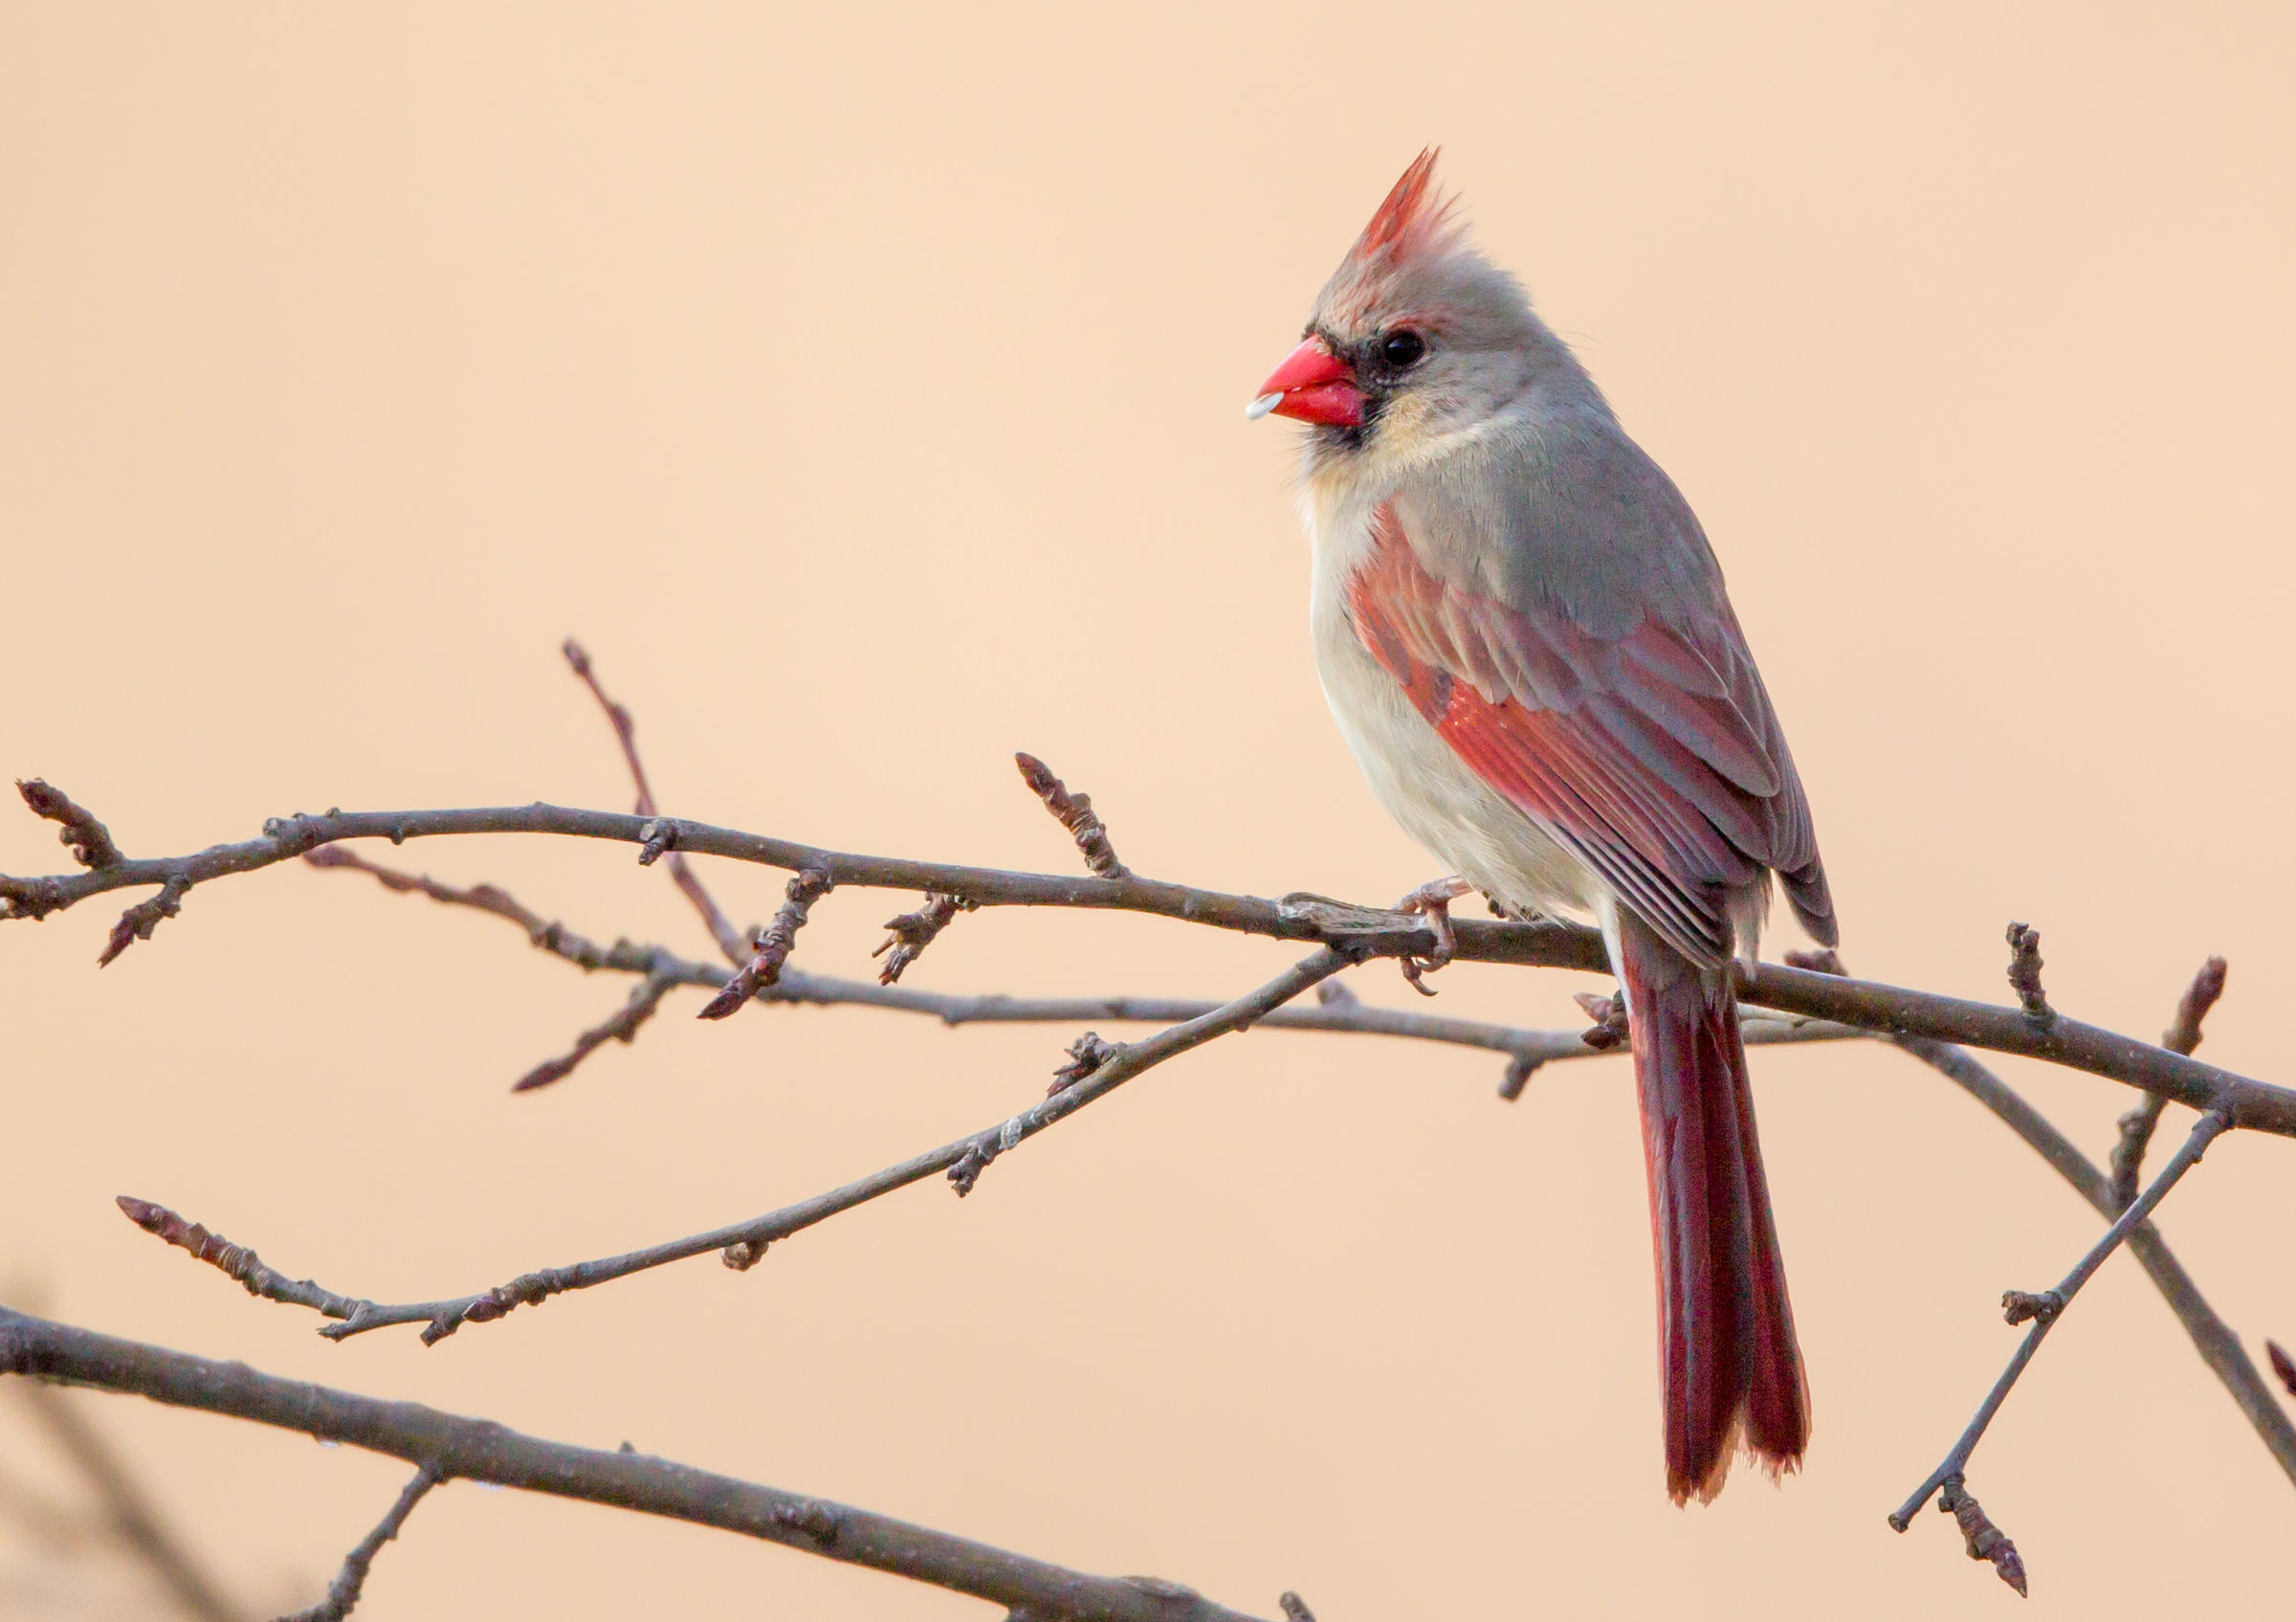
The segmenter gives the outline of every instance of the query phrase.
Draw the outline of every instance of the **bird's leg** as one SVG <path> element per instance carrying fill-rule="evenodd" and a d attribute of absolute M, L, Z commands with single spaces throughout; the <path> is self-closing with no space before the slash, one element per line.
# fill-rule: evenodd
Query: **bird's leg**
<path fill-rule="evenodd" d="M 1469 893 L 1474 888 L 1457 875 L 1425 883 L 1403 897 L 1394 909 L 1402 914 L 1425 916 L 1436 942 L 1435 951 L 1424 958 L 1406 954 L 1400 961 L 1402 973 L 1412 988 L 1423 995 L 1433 996 L 1436 992 L 1424 983 L 1424 975 L 1446 966 L 1455 957 L 1456 940 L 1448 910 L 1449 902 Z"/>

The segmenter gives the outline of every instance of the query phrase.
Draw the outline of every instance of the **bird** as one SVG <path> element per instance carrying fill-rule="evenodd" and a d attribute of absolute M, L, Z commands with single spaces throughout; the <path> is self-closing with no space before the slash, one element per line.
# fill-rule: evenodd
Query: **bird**
<path fill-rule="evenodd" d="M 1703 528 L 1672 480 L 1628 434 L 1584 366 L 1534 311 L 1520 283 L 1477 248 L 1427 149 L 1399 178 L 1315 300 L 1300 343 L 1260 388 L 1246 412 L 1305 423 L 1300 501 L 1312 544 L 1310 625 L 1319 680 L 1345 742 L 1384 810 L 1454 875 L 1415 891 L 1402 904 L 1434 924 L 1440 963 L 1451 944 L 1446 902 L 1478 890 L 1508 917 L 1592 920 L 1623 994 L 1640 1109 L 1654 1244 L 1666 1483 L 1674 1503 L 1711 1500 L 1741 1452 L 1777 1478 L 1800 1466 L 1811 1432 L 1808 1391 L 1758 1141 L 1730 967 L 1755 963 L 1774 878 L 1808 937 L 1831 948 L 1840 934 L 1804 789 Z"/>

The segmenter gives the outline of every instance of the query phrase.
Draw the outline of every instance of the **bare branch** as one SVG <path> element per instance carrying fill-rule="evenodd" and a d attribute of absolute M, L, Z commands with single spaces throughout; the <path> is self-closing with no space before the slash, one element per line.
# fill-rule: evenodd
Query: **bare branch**
<path fill-rule="evenodd" d="M 784 967 L 774 985 L 760 989 L 753 1000 L 762 1003 L 861 1007 L 929 1015 L 951 1027 L 981 1023 L 1083 1023 L 1097 1021 L 1166 1024 L 1197 1018 L 1221 1007 L 1215 1001 L 1126 995 L 1061 998 L 1020 997 L 1003 993 L 946 993 L 816 975 Z M 365 872 L 395 892 L 423 894 L 447 904 L 462 904 L 517 923 L 534 944 L 589 971 L 600 968 L 665 979 L 675 985 L 720 989 L 731 977 L 723 967 L 680 957 L 665 946 L 619 940 L 609 949 L 532 911 L 491 883 L 464 890 L 365 860 L 331 845 L 303 858 L 315 866 Z M 1363 1004 L 1336 979 L 1318 986 L 1319 1009 L 1279 1009 L 1259 1022 L 1269 1028 L 1384 1035 L 1470 1047 L 1507 1055 L 1513 1064 L 1534 1067 L 1549 1060 L 1596 1056 L 1579 1033 L 1534 1030 Z M 1781 1017 L 1757 1009 L 1741 1008 L 1742 1032 L 1749 1046 L 1865 1038 L 1869 1033 L 1821 1020 Z M 897 940 L 904 920 L 890 922 Z"/>
<path fill-rule="evenodd" d="M 2183 1144 L 2155 1180 L 2120 1216 L 2055 1288 L 2037 1299 L 2038 1309 L 2024 1312 L 2034 1322 L 2008 1366 L 1946 1459 L 1901 1507 L 1888 1517 L 1891 1526 L 1903 1533 L 1912 1517 L 1946 1481 L 1962 1478 L 1969 1460 L 1993 1417 L 2042 1341 L 2084 1284 L 2206 1151 L 2207 1145 L 2230 1124 L 2221 1114 L 2202 1116 Z"/>
<path fill-rule="evenodd" d="M 84 868 L 99 869 L 118 864 L 125 858 L 106 828 L 94 814 L 71 800 L 67 794 L 37 779 L 16 781 L 16 787 L 27 807 L 38 816 L 60 824 L 59 839 Z"/>
<path fill-rule="evenodd" d="M 496 885 L 486 883 L 467 888 L 449 885 L 428 877 L 368 861 L 345 847 L 330 845 L 310 852 L 301 859 L 314 868 L 354 871 L 369 875 L 389 891 L 423 895 L 444 905 L 466 907 L 506 920 L 521 929 L 535 947 L 562 958 L 588 971 L 604 968 L 642 974 L 651 972 L 656 958 L 677 962 L 664 948 L 632 946 L 626 941 L 605 948 L 556 921 L 546 921 Z M 715 981 L 686 980 L 680 983 L 722 985 L 724 971 L 709 970 L 719 975 Z"/>
<path fill-rule="evenodd" d="M 806 870 L 790 878 L 785 888 L 786 901 L 758 940 L 755 953 L 698 1013 L 699 1019 L 721 1020 L 746 1005 L 760 990 L 776 983 L 793 947 L 796 934 L 808 920 L 810 907 L 832 888 L 829 876 L 817 870 Z"/>
<path fill-rule="evenodd" d="M 148 1566 L 180 1609 L 204 1622 L 239 1622 L 240 1613 L 166 1523 L 158 1507 L 124 1462 L 72 1398 L 51 1387 L 30 1383 L 23 1389 L 33 1411 L 95 1490 L 110 1526 Z M 0 1337 L 14 1314 L 0 1306 Z M 0 1372 L 10 1371 L 5 1352 L 0 1350 Z"/>
<path fill-rule="evenodd" d="M 1758 1006 L 1889 1034 L 1910 1034 L 2042 1059 L 2167 1096 L 2202 1112 L 2228 1111 L 2234 1127 L 2296 1137 L 2296 1094 L 2062 1015 L 2042 1030 L 2017 1010 L 1765 964 L 1733 967 L 1740 997 Z M 1330 943 L 1359 958 L 1424 955 L 1436 945 L 1430 929 L 1387 910 L 1336 905 L 1312 897 L 1267 900 L 1140 878 L 1065 878 L 838 853 L 701 824 L 677 824 L 679 848 L 796 871 L 820 870 L 839 885 L 956 895 L 981 905 L 1034 905 L 1132 911 L 1271 938 Z M 271 821 L 261 838 L 176 857 L 125 861 L 108 869 L 28 879 L 0 878 L 0 896 L 12 919 L 37 916 L 108 890 L 165 881 L 178 873 L 190 882 L 257 870 L 342 839 L 523 833 L 614 840 L 643 846 L 656 830 L 652 819 L 537 804 L 523 807 L 301 815 Z M 1467 922 L 1456 922 L 1459 960 L 1607 971 L 1600 933 L 1569 924 Z"/>
<path fill-rule="evenodd" d="M 2127 1243 L 2190 1337 L 2199 1356 L 2220 1382 L 2292 1484 L 2296 1484 L 2296 1431 L 2237 1336 L 2214 1310 L 2155 1227 L 2147 1220 L 2130 1232 Z M 2118 1199 L 2108 1177 L 2031 1104 L 1966 1051 L 1922 1037 L 1897 1037 L 1895 1045 L 1945 1075 L 1996 1115 L 2064 1178 L 2100 1215 L 2109 1221 L 2123 1213 L 2130 1202 Z"/>
<path fill-rule="evenodd" d="M 681 983 L 677 980 L 661 974 L 651 974 L 634 986 L 622 1009 L 603 1022 L 583 1032 L 567 1053 L 541 1062 L 513 1084 L 512 1092 L 526 1092 L 555 1083 L 567 1076 L 596 1050 L 611 1040 L 631 1044 L 642 1028 L 655 1013 L 665 996 Z"/>
<path fill-rule="evenodd" d="M 666 855 L 668 869 L 673 881 L 700 916 L 714 942 L 730 963 L 740 965 L 747 955 L 745 942 L 707 890 L 682 853 L 676 850 L 676 824 L 667 823 L 646 841 L 640 863 L 647 866 Z M 659 810 L 634 742 L 634 722 L 629 710 L 606 694 L 585 649 L 569 637 L 561 650 L 576 675 L 585 682 L 613 728 L 635 788 L 635 812 L 645 818 L 658 818 Z"/>
<path fill-rule="evenodd" d="M 2180 998 L 2173 1022 L 2161 1039 L 2166 1050 L 2190 1056 L 2201 1042 L 2203 1020 L 2224 990 L 2227 974 L 2226 960 L 2213 956 L 2207 959 Z M 2136 1109 L 2119 1118 L 2120 1138 L 2112 1153 L 2110 1165 L 2115 1195 L 2124 1207 L 2135 1198 L 2144 1157 L 2168 1100 L 2153 1093 Z"/>
<path fill-rule="evenodd" d="M 420 1466 L 385 1517 L 345 1557 L 338 1575 L 321 1601 L 305 1610 L 281 1618 L 278 1622 L 342 1622 L 356 1607 L 374 1559 L 386 1543 L 394 1540 L 419 1500 L 442 1479 L 435 1468 L 427 1462 Z"/>
<path fill-rule="evenodd" d="M 1108 831 L 1093 808 L 1090 794 L 1071 793 L 1044 762 L 1023 751 L 1014 757 L 1025 782 L 1073 838 L 1090 870 L 1098 877 L 1120 880 L 1130 873 L 1116 856 Z"/>
<path fill-rule="evenodd" d="M 1247 1029 L 1314 985 L 1350 966 L 1347 956 L 1325 947 L 1250 993 L 1134 1044 L 1126 1044 L 1077 1083 L 1059 1089 L 1021 1114 L 832 1190 L 752 1219 L 619 1255 L 528 1273 L 490 1291 L 455 1299 L 391 1304 L 348 1299 L 308 1286 L 316 1299 L 263 1291 L 272 1299 L 310 1307 L 338 1322 L 320 1329 L 324 1337 L 337 1341 L 392 1324 L 421 1322 L 424 1344 L 434 1344 L 467 1323 L 489 1322 L 564 1292 L 586 1288 L 714 1251 L 739 1271 L 755 1263 L 767 1245 L 875 1198 L 961 1165 L 970 1167 L 960 1191 L 992 1160 L 1154 1066 L 1221 1036 Z"/>
<path fill-rule="evenodd" d="M 440 1478 L 476 1480 L 716 1527 L 832 1560 L 879 1570 L 1062 1622 L 1257 1622 L 1171 1583 L 1088 1574 L 839 1503 L 804 1497 L 644 1455 L 587 1449 L 531 1437 L 495 1423 L 453 1415 L 411 1403 L 383 1401 L 52 1322 L 0 1307 L 0 1372 L 73 1382 L 339 1441 L 432 1468 Z"/>

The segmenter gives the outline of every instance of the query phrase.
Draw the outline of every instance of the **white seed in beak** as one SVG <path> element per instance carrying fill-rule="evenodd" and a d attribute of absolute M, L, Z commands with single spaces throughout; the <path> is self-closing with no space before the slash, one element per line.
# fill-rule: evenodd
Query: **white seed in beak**
<path fill-rule="evenodd" d="M 1246 408 L 1245 413 L 1247 420 L 1257 420 L 1271 411 L 1284 399 L 1281 391 L 1263 394 L 1253 399 Z"/>

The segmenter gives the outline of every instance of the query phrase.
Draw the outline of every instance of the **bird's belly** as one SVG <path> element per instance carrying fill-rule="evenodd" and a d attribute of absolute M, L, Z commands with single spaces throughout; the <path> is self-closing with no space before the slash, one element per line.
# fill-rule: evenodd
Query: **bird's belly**
<path fill-rule="evenodd" d="M 1600 886 L 1592 874 L 1520 811 L 1479 778 L 1414 707 L 1399 682 L 1361 646 L 1338 603 L 1319 590 L 1312 620 L 1320 678 L 1339 729 L 1377 797 L 1392 816 L 1441 863 L 1518 914 L 1592 916 L 1597 907 Z"/>

